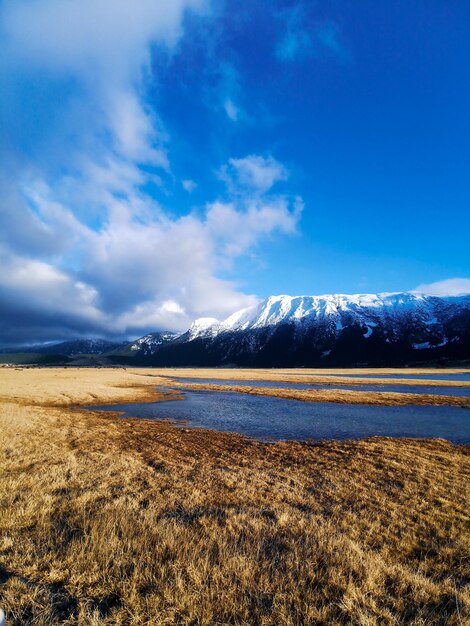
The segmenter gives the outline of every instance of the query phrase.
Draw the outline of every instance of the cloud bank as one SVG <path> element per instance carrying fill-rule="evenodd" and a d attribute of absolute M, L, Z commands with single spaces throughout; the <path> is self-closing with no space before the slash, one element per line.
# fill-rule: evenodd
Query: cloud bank
<path fill-rule="evenodd" d="M 205 0 L 139 1 L 112 0 L 8 0 L 0 7 L 0 38 L 3 50 L 0 71 L 0 113 L 6 133 L 0 149 L 0 313 L 1 319 L 0 342 L 60 339 L 78 335 L 134 336 L 157 328 L 185 329 L 195 317 L 211 315 L 222 317 L 257 300 L 241 292 L 237 285 L 220 277 L 235 261 L 273 233 L 294 233 L 302 210 L 302 200 L 277 189 L 288 180 L 288 170 L 269 154 L 230 158 L 214 176 L 224 181 L 225 189 L 193 211 L 190 206 L 176 213 L 169 198 L 166 203 L 158 200 L 173 177 L 170 153 L 171 139 L 150 94 L 158 87 L 158 78 L 152 75 L 152 55 L 171 52 L 184 35 L 184 20 L 187 12 L 209 15 L 210 7 Z M 194 191 L 198 182 L 186 179 L 178 182 L 188 192 Z"/>
<path fill-rule="evenodd" d="M 448 279 L 428 284 L 419 284 L 413 291 L 413 293 L 419 293 L 427 295 L 440 296 L 455 296 L 470 295 L 470 279 L 466 278 L 451 278 Z"/>

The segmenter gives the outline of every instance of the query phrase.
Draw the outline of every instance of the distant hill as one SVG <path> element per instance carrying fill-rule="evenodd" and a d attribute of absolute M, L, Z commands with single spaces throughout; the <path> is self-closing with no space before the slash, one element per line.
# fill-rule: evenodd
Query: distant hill
<path fill-rule="evenodd" d="M 69 362 L 69 357 L 62 355 L 49 355 L 30 352 L 26 353 L 22 352 L 16 353 L 11 352 L 9 353 L 0 353 L 0 364 L 29 365 L 44 365 L 65 364 Z"/>
<path fill-rule="evenodd" d="M 108 353 L 121 347 L 126 345 L 126 342 L 113 342 L 102 339 L 76 339 L 58 343 L 38 344 L 26 347 L 24 346 L 13 348 L 7 348 L 0 350 L 1 354 L 6 354 L 14 352 L 29 353 L 33 353 L 45 355 L 61 355 L 68 356 L 91 355 L 100 355 Z"/>

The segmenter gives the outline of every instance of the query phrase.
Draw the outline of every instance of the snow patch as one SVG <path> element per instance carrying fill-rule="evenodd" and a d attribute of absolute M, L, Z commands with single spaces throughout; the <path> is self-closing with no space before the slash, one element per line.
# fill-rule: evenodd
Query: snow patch
<path fill-rule="evenodd" d="M 216 318 L 204 317 L 195 320 L 192 324 L 189 330 L 189 339 L 190 341 L 201 336 L 215 336 L 220 325 L 220 322 Z"/>
<path fill-rule="evenodd" d="M 420 343 L 412 343 L 412 347 L 417 350 L 426 349 L 430 348 L 431 346 L 429 342 L 424 342 Z"/>

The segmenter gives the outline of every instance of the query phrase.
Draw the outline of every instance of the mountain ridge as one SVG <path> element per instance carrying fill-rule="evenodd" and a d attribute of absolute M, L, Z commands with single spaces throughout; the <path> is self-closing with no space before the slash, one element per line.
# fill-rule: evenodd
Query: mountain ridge
<path fill-rule="evenodd" d="M 21 353 L 26 354 L 31 353 L 49 355 L 75 356 L 84 354 L 97 355 L 108 353 L 113 350 L 118 349 L 127 344 L 127 342 L 110 341 L 102 338 L 79 338 L 60 342 L 49 342 L 42 344 L 38 344 L 24 345 L 0 349 L 1 354 Z"/>
<path fill-rule="evenodd" d="M 95 355 L 104 357 L 103 363 L 158 366 L 224 366 L 228 365 L 262 367 L 324 367 L 366 365 L 383 366 L 406 363 L 470 359 L 470 295 L 448 296 L 432 296 L 411 292 L 394 292 L 374 294 L 327 294 L 315 296 L 297 296 L 281 295 L 271 296 L 256 304 L 236 311 L 223 320 L 205 317 L 196 319 L 186 332 L 155 331 L 130 342 L 117 343 L 101 339 L 79 339 L 66 342 L 31 347 L 20 351 L 68 357 L 88 355 L 91 364 Z M 4 349 L 2 353 L 13 353 L 16 349 Z"/>
<path fill-rule="evenodd" d="M 431 358 L 470 358 L 470 296 L 432 296 L 408 292 L 375 294 L 330 294 L 319 296 L 270 296 L 260 303 L 237 311 L 222 321 L 212 318 L 199 318 L 192 323 L 189 329 L 170 342 L 160 344 L 153 352 L 148 350 L 145 354 L 134 348 L 134 357 L 147 357 L 147 364 L 166 365 L 218 365 L 231 364 L 249 366 L 312 366 L 349 365 L 366 362 L 385 363 Z"/>
<path fill-rule="evenodd" d="M 249 327 L 255 328 L 273 325 L 290 320 L 300 320 L 307 317 L 318 317 L 329 315 L 333 315 L 339 311 L 353 310 L 383 306 L 407 306 L 421 302 L 432 301 L 436 299 L 447 301 L 470 301 L 470 296 L 448 296 L 444 297 L 430 296 L 408 292 L 387 292 L 376 294 L 327 294 L 315 296 L 304 295 L 300 296 L 281 295 L 271 296 L 259 303 L 239 310 L 222 321 L 211 318 L 197 318 L 189 328 L 193 337 L 197 335 L 196 330 L 198 326 L 205 332 L 212 333 L 233 330 L 245 330 Z M 214 321 L 211 326 L 206 323 L 210 320 Z M 256 312 L 258 315 L 249 315 Z"/>

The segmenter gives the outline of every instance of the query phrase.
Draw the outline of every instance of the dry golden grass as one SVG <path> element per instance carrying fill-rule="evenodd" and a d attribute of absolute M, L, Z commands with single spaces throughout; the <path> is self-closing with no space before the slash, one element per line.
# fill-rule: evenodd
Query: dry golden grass
<path fill-rule="evenodd" d="M 352 442 L 327 442 L 311 445 L 292 443 L 264 444 L 234 435 L 187 429 L 143 420 L 119 419 L 110 414 L 68 409 L 70 405 L 153 399 L 155 379 L 147 371 L 50 369 L 46 370 L 0 371 L 0 431 L 2 435 L 0 470 L 0 606 L 6 609 L 9 626 L 70 624 L 88 626 L 105 624 L 160 625 L 397 625 L 460 625 L 470 620 L 469 505 L 470 448 L 441 441 L 377 439 Z"/>
<path fill-rule="evenodd" d="M 71 406 L 101 404 L 111 404 L 119 402 L 150 401 L 160 399 L 162 395 L 154 390 L 160 378 L 149 380 L 148 370 L 138 370 L 94 368 L 17 368 L 0 368 L 0 402 L 14 401 L 20 404 L 50 406 Z"/>

